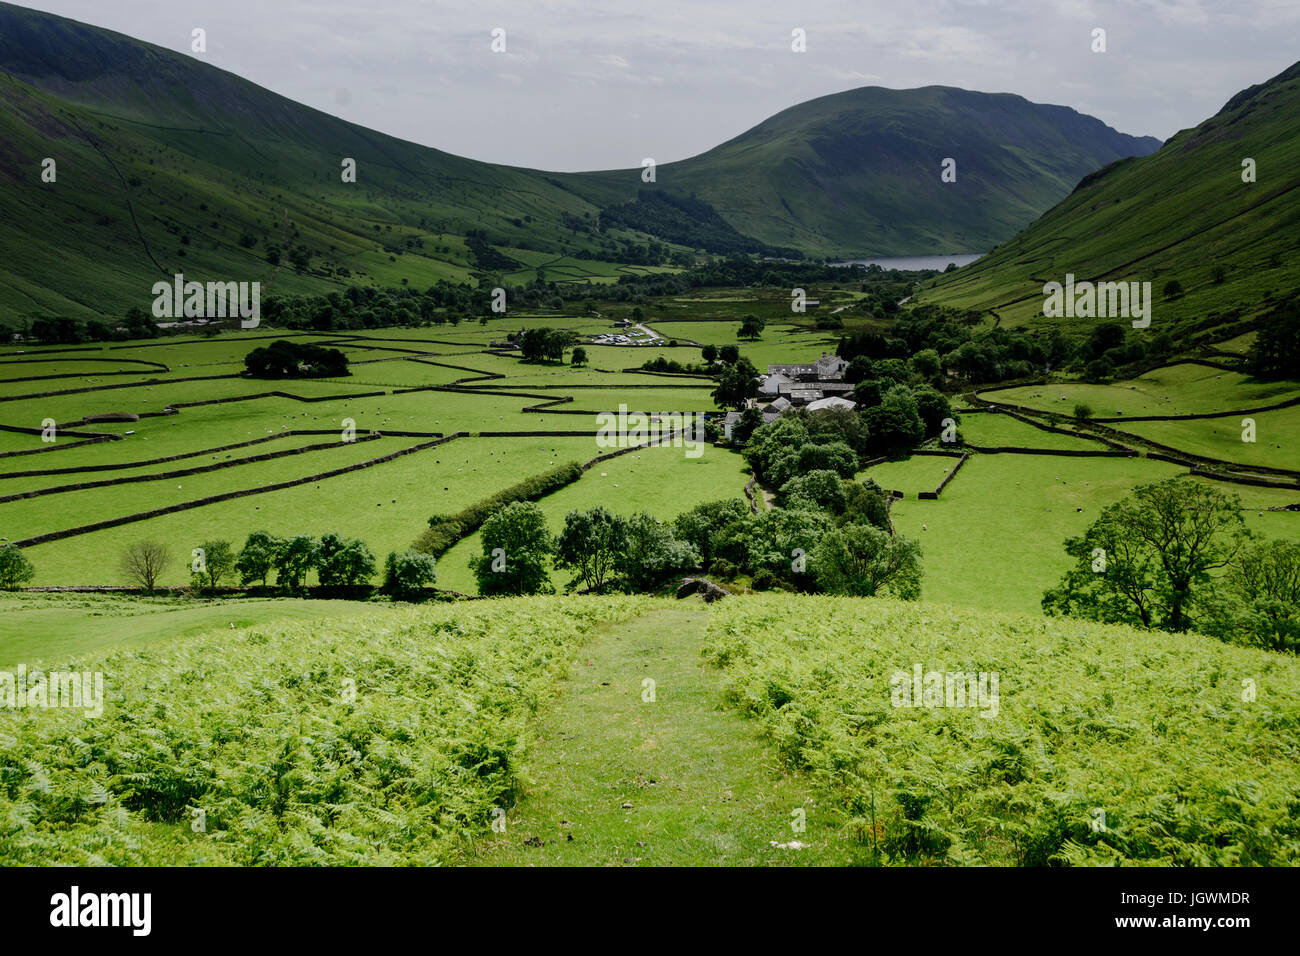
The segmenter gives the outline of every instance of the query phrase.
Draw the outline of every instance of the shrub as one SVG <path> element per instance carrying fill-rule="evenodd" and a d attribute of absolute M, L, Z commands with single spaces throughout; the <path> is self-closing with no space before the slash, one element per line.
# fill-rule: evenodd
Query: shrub
<path fill-rule="evenodd" d="M 520 602 L 479 602 L 401 609 L 383 615 L 280 622 L 250 632 L 229 629 L 137 650 L 91 653 L 75 661 L 78 671 L 107 670 L 110 682 L 103 719 L 85 719 L 62 708 L 0 709 L 0 736 L 3 740 L 0 860 L 4 865 L 423 866 L 466 862 L 476 839 L 487 835 L 495 812 L 514 806 L 524 789 L 522 771 L 546 703 L 554 695 L 556 662 L 571 659 L 593 628 L 644 613 L 646 600 L 612 595 L 598 602 L 554 599 Z M 206 834 L 191 833 L 191 809 L 205 808 Z"/>
<path fill-rule="evenodd" d="M 345 539 L 334 533 L 328 533 L 321 538 L 317 558 L 317 570 L 319 582 L 324 587 L 354 586 L 369 583 L 376 572 L 375 556 L 361 540 Z"/>
<path fill-rule="evenodd" d="M 1108 359 L 1104 357 L 1087 362 L 1085 368 L 1084 377 L 1086 382 L 1095 383 L 1102 383 L 1111 379 L 1115 373 L 1115 365 Z"/>
<path fill-rule="evenodd" d="M 407 550 L 400 553 L 391 551 L 386 558 L 383 591 L 391 596 L 393 600 L 409 600 L 418 595 L 423 587 L 436 581 L 436 562 L 432 556 L 413 550 Z"/>
<path fill-rule="evenodd" d="M 234 569 L 236 556 L 228 541 L 214 539 L 203 541 L 195 551 L 191 564 L 192 578 L 192 586 L 198 589 L 212 591 L 218 587 L 222 579 Z"/>
<path fill-rule="evenodd" d="M 916 400 L 910 389 L 902 385 L 895 385 L 885 394 L 880 404 L 865 411 L 864 416 L 870 436 L 871 450 L 884 454 L 895 453 L 913 448 L 922 441 L 925 435 L 925 426 L 921 419 Z"/>
<path fill-rule="evenodd" d="M 639 513 L 626 520 L 623 549 L 615 556 L 616 568 L 631 591 L 650 591 L 669 576 L 693 569 L 699 564 L 700 556 L 694 547 L 674 536 L 672 526 L 659 521 L 649 514 Z"/>
<path fill-rule="evenodd" d="M 152 593 L 159 578 L 172 563 L 172 554 L 164 543 L 154 540 L 147 540 L 134 543 L 126 548 L 121 559 L 121 569 L 124 575 L 148 593 Z"/>
<path fill-rule="evenodd" d="M 831 526 L 831 518 L 820 511 L 777 508 L 729 524 L 718 536 L 715 547 L 721 556 L 751 574 L 764 567 L 779 575 L 798 575 L 793 566 L 800 552 L 805 556 L 809 554 Z"/>
<path fill-rule="evenodd" d="M 844 511 L 836 520 L 839 525 L 865 522 L 886 531 L 890 530 L 890 525 L 885 493 L 873 479 L 867 477 L 861 481 L 843 481 L 846 504 Z"/>
<path fill-rule="evenodd" d="M 921 386 L 913 389 L 913 395 L 916 401 L 917 411 L 923 424 L 925 437 L 935 437 L 943 431 L 943 422 L 951 418 L 956 424 L 957 418 L 952 411 L 950 399 L 930 386 Z"/>
<path fill-rule="evenodd" d="M 843 478 L 852 478 L 858 467 L 858 457 L 848 445 L 840 441 L 834 441 L 823 444 L 808 444 L 798 449 L 797 475 L 806 475 L 821 471 L 829 471 Z"/>
<path fill-rule="evenodd" d="M 278 586 L 288 591 L 297 591 L 302 588 L 308 571 L 317 566 L 320 554 L 317 542 L 310 535 L 295 535 L 280 541 L 274 555 L 273 566 L 276 572 Z"/>
<path fill-rule="evenodd" d="M 240 576 L 241 583 L 246 585 L 259 580 L 262 587 L 266 587 L 268 575 L 273 568 L 276 554 L 280 546 L 279 540 L 264 531 L 255 531 L 249 535 L 235 562 L 235 570 Z"/>
<path fill-rule="evenodd" d="M 836 515 L 842 514 L 847 506 L 847 497 L 841 478 L 832 470 L 816 470 L 794 478 L 787 482 L 782 488 L 780 494 L 785 505 L 792 506 L 800 501 L 807 502 L 806 506 L 829 512 Z"/>
<path fill-rule="evenodd" d="M 699 554 L 702 564 L 708 568 L 712 565 L 714 557 L 714 539 L 724 526 L 734 521 L 743 520 L 751 513 L 747 505 L 742 500 L 734 498 L 705 503 L 678 515 L 673 521 L 674 533 L 678 538 L 692 545 Z"/>
<path fill-rule="evenodd" d="M 248 374 L 254 377 L 271 378 L 333 377 L 348 375 L 348 360 L 344 352 L 307 343 L 300 344 L 284 340 L 275 340 L 270 346 L 260 347 L 247 354 L 244 361 Z"/>
<path fill-rule="evenodd" d="M 627 520 L 600 507 L 585 511 L 572 510 L 566 515 L 564 527 L 556 541 L 556 567 L 574 569 L 577 575 L 567 585 L 571 589 L 580 583 L 589 589 L 600 590 L 613 572 L 618 556 L 627 548 Z"/>
<path fill-rule="evenodd" d="M 731 562 L 725 559 L 717 558 L 708 567 L 709 574 L 717 577 L 729 579 L 733 578 L 737 575 L 738 571 L 737 567 Z"/>
<path fill-rule="evenodd" d="M 863 524 L 856 524 L 833 530 L 823 538 L 808 558 L 819 586 L 828 593 L 864 597 L 875 596 L 883 590 L 898 598 L 915 600 L 920 597 L 921 563 L 921 549 L 918 542 Z"/>
<path fill-rule="evenodd" d="M 20 549 L 11 544 L 0 545 L 0 589 L 13 590 L 21 587 L 34 578 L 35 570 L 33 565 Z"/>

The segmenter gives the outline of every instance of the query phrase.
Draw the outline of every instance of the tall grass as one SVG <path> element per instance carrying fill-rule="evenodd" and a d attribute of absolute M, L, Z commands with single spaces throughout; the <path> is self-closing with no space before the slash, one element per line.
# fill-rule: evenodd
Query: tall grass
<path fill-rule="evenodd" d="M 453 862 L 468 844 L 462 837 L 487 830 L 496 808 L 509 808 L 521 793 L 520 764 L 531 722 L 574 650 L 594 626 L 639 612 L 645 598 L 504 600 L 410 609 L 379 622 L 361 618 L 261 626 L 74 662 L 77 670 L 103 671 L 107 697 L 102 718 L 71 710 L 0 709 L 0 863 L 100 865 L 424 865 Z"/>
<path fill-rule="evenodd" d="M 787 766 L 810 774 L 847 830 L 857 836 L 862 862 L 907 865 L 1295 865 L 1300 859 L 1300 661 L 1192 635 L 1153 634 L 1080 622 L 972 612 L 890 601 L 773 596 L 720 603 L 712 612 L 706 655 L 728 675 L 731 703 L 757 720 Z M 920 663 L 924 670 L 999 673 L 997 716 L 983 716 L 978 708 L 894 706 L 891 676 Z"/>

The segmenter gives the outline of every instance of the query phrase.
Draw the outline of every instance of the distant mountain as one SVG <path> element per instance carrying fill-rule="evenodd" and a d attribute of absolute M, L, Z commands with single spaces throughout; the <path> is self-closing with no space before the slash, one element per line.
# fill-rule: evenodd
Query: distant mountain
<path fill-rule="evenodd" d="M 908 91 L 869 87 L 822 97 L 787 109 L 737 137 L 697 157 L 657 167 L 655 185 L 641 184 L 637 170 L 561 175 L 556 178 L 602 207 L 635 198 L 635 190 L 656 188 L 675 195 L 694 195 L 711 204 L 739 232 L 775 246 L 795 246 L 807 252 L 840 256 L 970 252 L 981 253 L 1009 237 L 1067 194 L 1083 176 L 1120 158 L 1148 155 L 1160 147 L 1159 139 L 1121 134 L 1098 120 L 1065 107 L 1034 104 L 1017 95 L 981 93 L 933 85 Z M 956 182 L 941 181 L 941 162 L 955 159 Z"/>
<path fill-rule="evenodd" d="M 938 280 L 936 289 L 921 293 L 920 300 L 996 312 L 1004 324 L 1042 323 L 1043 284 L 1073 273 L 1077 280 L 1151 281 L 1155 300 L 1151 332 L 1166 331 L 1183 338 L 1230 328 L 1300 289 L 1300 68 L 1299 62 L 1271 80 L 1238 93 L 1214 116 L 1192 129 L 1181 131 L 1150 157 L 1118 161 L 1084 179 L 1070 195 L 1017 236 L 977 262 Z M 1254 182 L 1242 181 L 1248 159 L 1254 163 Z M 1163 290 L 1173 280 L 1183 293 L 1166 298 Z M 1078 319 L 1075 325 L 1086 325 L 1099 320 Z"/>
<path fill-rule="evenodd" d="M 374 132 L 287 99 L 193 57 L 67 19 L 0 2 L 0 323 L 61 314 L 84 319 L 151 305 L 151 284 L 178 271 L 201 281 L 260 281 L 269 293 L 325 292 L 356 284 L 427 286 L 443 278 L 459 282 L 490 271 L 524 281 L 543 265 L 551 278 L 582 274 L 584 261 L 631 262 L 653 242 L 666 251 L 755 252 L 772 255 L 980 251 L 1006 238 L 1064 194 L 1085 174 L 1121 156 L 1148 152 L 1156 143 L 1127 136 L 1063 107 L 1036 106 L 1020 98 L 935 87 L 909 91 L 862 89 L 805 103 L 694 159 L 659 167 L 655 184 L 642 183 L 640 171 L 559 174 L 478 162 Z M 957 159 L 957 182 L 940 182 L 940 160 Z M 356 160 L 356 183 L 342 181 L 342 163 Z"/>

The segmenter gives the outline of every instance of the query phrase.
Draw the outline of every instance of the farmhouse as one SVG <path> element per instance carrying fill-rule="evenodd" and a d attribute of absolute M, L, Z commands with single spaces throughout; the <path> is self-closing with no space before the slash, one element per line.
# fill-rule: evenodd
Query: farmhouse
<path fill-rule="evenodd" d="M 795 405 L 806 405 L 832 397 L 844 395 L 852 391 L 853 386 L 843 381 L 843 377 L 848 367 L 848 362 L 839 356 L 825 354 L 810 364 L 773 364 L 768 366 L 768 373 L 760 379 L 759 392 L 761 396 L 778 396 Z"/>
<path fill-rule="evenodd" d="M 733 426 L 741 420 L 742 412 L 736 411 L 732 411 L 727 413 L 723 420 L 723 428 L 724 438 L 731 440 Z M 768 406 L 761 410 L 763 424 L 769 424 L 775 421 L 781 413 L 767 410 L 772 406 Z"/>

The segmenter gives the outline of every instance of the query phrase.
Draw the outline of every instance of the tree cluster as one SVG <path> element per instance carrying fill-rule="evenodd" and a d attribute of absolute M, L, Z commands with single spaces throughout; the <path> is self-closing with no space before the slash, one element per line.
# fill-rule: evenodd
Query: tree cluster
<path fill-rule="evenodd" d="M 276 340 L 268 346 L 256 348 L 245 356 L 244 363 L 249 376 L 260 378 L 285 378 L 336 377 L 348 375 L 348 358 L 342 351 L 307 343 L 297 343 L 286 340 Z"/>
<path fill-rule="evenodd" d="M 1293 652 L 1300 650 L 1300 541 L 1255 541 L 1245 527 L 1240 498 L 1182 476 L 1140 486 L 1127 497 L 1105 509 L 1083 535 L 1065 541 L 1065 549 L 1075 563 L 1058 584 L 1043 595 L 1042 606 L 1047 614 L 1075 615 L 1103 622 L 1176 632 L 1196 630 L 1233 642 Z"/>

